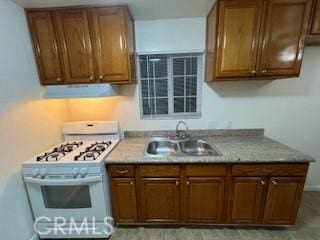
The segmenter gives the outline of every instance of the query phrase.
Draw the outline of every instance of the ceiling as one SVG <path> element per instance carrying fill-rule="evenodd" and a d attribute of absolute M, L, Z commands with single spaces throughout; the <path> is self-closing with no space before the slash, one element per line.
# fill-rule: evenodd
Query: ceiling
<path fill-rule="evenodd" d="M 107 5 L 128 4 L 131 12 L 135 20 L 145 20 L 166 19 L 179 18 L 200 17 L 204 17 L 209 11 L 215 0 L 11 0 L 17 3 L 21 6 L 25 8 L 53 7 L 55 7 L 85 5 L 106 4 Z"/>

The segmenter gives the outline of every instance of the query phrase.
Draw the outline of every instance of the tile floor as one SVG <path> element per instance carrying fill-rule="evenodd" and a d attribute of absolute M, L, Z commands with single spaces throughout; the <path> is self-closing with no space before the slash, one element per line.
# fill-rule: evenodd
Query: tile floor
<path fill-rule="evenodd" d="M 154 228 L 150 227 L 146 228 L 141 227 L 137 228 L 131 228 L 127 227 L 117 228 L 112 236 L 111 240 L 320 240 L 320 192 L 305 192 L 303 198 L 299 213 L 297 222 L 295 226 L 290 228 L 260 229 L 214 227 L 198 228 Z"/>

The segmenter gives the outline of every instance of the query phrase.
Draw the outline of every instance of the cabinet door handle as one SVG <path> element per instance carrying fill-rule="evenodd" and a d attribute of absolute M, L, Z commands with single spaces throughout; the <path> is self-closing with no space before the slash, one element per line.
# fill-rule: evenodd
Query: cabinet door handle
<path fill-rule="evenodd" d="M 99 77 L 99 80 L 102 80 L 103 78 L 103 76 L 101 74 Z"/>
<path fill-rule="evenodd" d="M 129 172 L 128 170 L 116 170 L 116 173 L 121 174 L 125 174 Z"/>
<path fill-rule="evenodd" d="M 260 181 L 261 185 L 265 185 L 267 183 L 263 180 Z"/>
<path fill-rule="evenodd" d="M 267 73 L 267 70 L 262 70 L 262 73 Z"/>
<path fill-rule="evenodd" d="M 90 76 L 89 80 L 92 81 L 94 80 L 94 77 L 92 76 Z"/>
<path fill-rule="evenodd" d="M 275 185 L 279 184 L 276 182 L 277 181 L 272 180 L 272 184 Z"/>
<path fill-rule="evenodd" d="M 186 181 L 186 185 L 189 186 L 190 186 L 190 181 Z"/>
<path fill-rule="evenodd" d="M 61 82 L 62 79 L 59 77 L 55 80 L 58 82 Z"/>
<path fill-rule="evenodd" d="M 179 186 L 179 181 L 176 181 L 175 185 L 176 183 L 176 186 Z"/>
<path fill-rule="evenodd" d="M 134 181 L 132 179 L 130 182 L 130 185 L 134 185 Z"/>
<path fill-rule="evenodd" d="M 254 70 L 252 70 L 251 73 L 252 75 L 256 75 L 256 71 Z"/>

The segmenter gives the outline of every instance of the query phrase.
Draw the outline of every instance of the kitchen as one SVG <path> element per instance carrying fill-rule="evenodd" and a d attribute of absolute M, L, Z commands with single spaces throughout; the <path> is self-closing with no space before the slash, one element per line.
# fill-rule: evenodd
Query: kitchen
<path fill-rule="evenodd" d="M 262 80 L 255 76 L 253 81 L 232 81 L 210 82 L 198 81 L 201 91 L 197 96 L 196 112 L 187 116 L 173 116 L 161 117 L 153 115 L 154 109 L 147 109 L 144 116 L 141 92 L 142 80 L 138 77 L 143 71 L 138 70 L 136 84 L 117 85 L 118 95 L 110 97 L 93 97 L 85 90 L 80 91 L 81 97 L 87 94 L 86 98 L 61 97 L 54 99 L 43 98 L 51 92 L 40 84 L 29 28 L 23 8 L 39 8 L 101 4 L 107 6 L 117 4 L 127 4 L 134 19 L 135 33 L 135 52 L 140 56 L 147 56 L 142 61 L 150 60 L 150 55 L 175 55 L 186 54 L 199 58 L 198 71 L 203 75 L 199 79 L 205 79 L 205 61 L 196 55 L 207 52 L 206 37 L 206 16 L 215 2 L 207 0 L 199 1 L 172 1 L 168 2 L 135 0 L 131 1 L 67 1 L 19 1 L 13 2 L 5 0 L 0 2 L 1 82 L 1 113 L 0 135 L 2 162 L 0 182 L 0 228 L 3 239 L 37 239 L 33 226 L 34 217 L 29 204 L 21 173 L 22 163 L 31 158 L 63 142 L 62 127 L 65 122 L 80 121 L 119 121 L 120 131 L 144 131 L 171 130 L 170 135 L 174 135 L 176 124 L 183 119 L 188 125 L 191 135 L 195 136 L 192 130 L 225 129 L 264 129 L 264 135 L 289 146 L 308 155 L 317 160 L 320 155 L 318 142 L 320 130 L 318 121 L 320 114 L 318 104 L 320 96 L 318 79 L 320 59 L 320 48 L 313 43 L 305 45 L 301 70 L 297 76 L 274 80 L 269 76 Z M 260 239 L 276 239 L 288 237 L 292 239 L 319 239 L 319 211 L 317 207 L 319 202 L 319 166 L 317 162 L 310 164 L 305 185 L 305 189 L 295 227 L 272 229 L 256 227 L 249 228 L 236 228 L 213 225 L 189 228 L 182 224 L 174 228 L 170 226 L 160 228 L 144 227 L 117 228 L 111 239 L 147 238 L 151 236 L 159 239 L 184 237 L 213 239 L 218 236 L 218 239 Z M 115 162 L 120 150 L 127 139 L 122 139 L 110 156 Z M 224 155 L 224 149 L 218 138 L 211 143 Z M 136 151 L 143 157 L 146 138 Z M 156 161 L 157 158 L 148 158 L 149 163 Z M 309 36 L 309 41 L 316 41 L 314 36 Z M 174 107 L 171 99 L 169 103 L 171 111 Z M 167 60 L 169 65 L 174 65 L 173 60 Z M 190 157 L 179 156 L 180 159 L 190 159 Z M 311 1 L 296 1 L 307 2 L 311 8 Z M 54 90 L 52 94 L 62 94 Z M 241 39 L 242 48 L 246 46 Z M 196 162 L 198 157 L 191 157 Z M 235 29 L 239 26 L 233 22 Z M 169 72 L 170 78 L 174 74 Z M 231 40 L 232 47 L 235 42 Z"/>

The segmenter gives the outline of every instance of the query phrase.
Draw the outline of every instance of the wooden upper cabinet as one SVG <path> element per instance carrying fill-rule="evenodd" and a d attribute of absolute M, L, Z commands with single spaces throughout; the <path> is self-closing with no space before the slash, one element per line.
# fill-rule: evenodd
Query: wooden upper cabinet
<path fill-rule="evenodd" d="M 97 70 L 100 82 L 130 82 L 132 77 L 131 73 L 130 54 L 133 50 L 132 43 L 133 36 L 128 36 L 134 32 L 129 32 L 130 25 L 134 24 L 126 8 L 118 7 L 112 7 L 110 8 L 97 8 L 93 10 L 92 9 L 94 37 L 94 48 L 96 56 L 97 66 Z"/>
<path fill-rule="evenodd" d="M 313 35 L 320 35 L 320 0 L 315 0 L 314 2 L 313 17 L 312 15 L 311 25 L 310 34 Z"/>
<path fill-rule="evenodd" d="M 304 50 L 305 42 L 308 31 L 308 23 L 312 4 L 312 0 L 219 0 L 207 16 L 207 41 L 206 64 L 206 81 L 260 79 L 274 79 L 279 78 L 294 77 L 299 75 Z"/>
<path fill-rule="evenodd" d="M 121 84 L 131 83 L 135 78 L 135 52 L 134 29 L 134 23 L 127 7 L 123 6 L 113 7 L 91 7 L 57 8 L 41 10 L 27 10 L 29 25 L 41 81 L 43 85 L 94 83 L 103 83 L 107 82 Z"/>
<path fill-rule="evenodd" d="M 256 75 L 256 69 L 258 48 L 258 44 L 262 14 L 263 2 L 262 0 L 249 0 L 241 1 L 235 0 L 237 1 L 221 1 L 219 8 L 219 18 L 218 35 L 216 76 L 217 78 L 230 77 L 250 77 Z"/>
<path fill-rule="evenodd" d="M 63 63 L 63 67 L 65 78 L 66 83 L 86 83 L 93 82 L 94 80 L 93 56 L 91 39 L 89 29 L 88 14 L 87 10 L 83 9 L 74 9 L 72 10 L 63 10 L 55 12 L 55 17 L 58 29 L 59 35 L 60 44 L 62 48 Z"/>
<path fill-rule="evenodd" d="M 51 12 L 47 11 L 32 11 L 27 14 L 29 24 L 30 32 L 34 47 L 34 51 L 35 55 L 41 82 L 44 85 L 52 85 L 59 84 L 63 82 L 61 65 L 59 52 L 58 49 L 57 36 L 54 28 L 54 24 Z"/>
<path fill-rule="evenodd" d="M 293 225 L 295 221 L 299 206 L 303 190 L 304 182 L 304 178 L 296 177 L 286 178 L 271 178 L 270 181 L 268 194 L 265 211 L 264 219 L 264 223 L 268 224 L 277 225 Z"/>
<path fill-rule="evenodd" d="M 312 4 L 311 0 L 268 0 L 266 23 L 265 26 L 265 32 L 263 40 L 263 47 L 261 57 L 260 74 L 264 76 L 299 76 L 304 49 L 305 41 L 308 29 L 308 23 Z"/>

